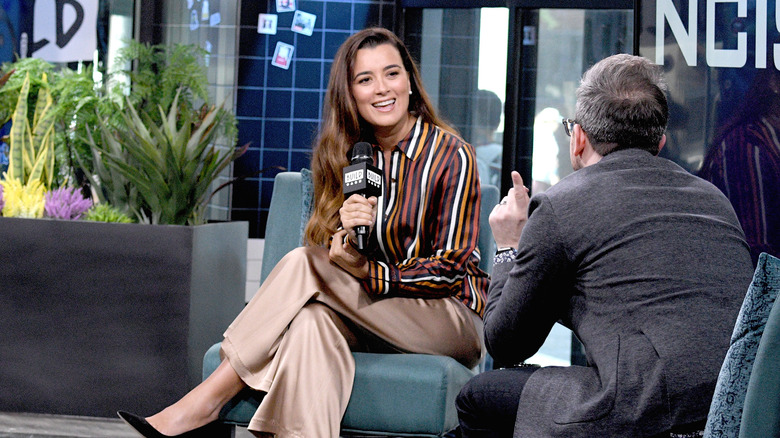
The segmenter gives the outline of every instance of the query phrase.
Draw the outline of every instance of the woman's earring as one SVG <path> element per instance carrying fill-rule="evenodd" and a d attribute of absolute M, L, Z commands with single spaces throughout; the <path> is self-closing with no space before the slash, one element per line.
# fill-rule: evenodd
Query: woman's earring
<path fill-rule="evenodd" d="M 413 92 L 410 88 L 409 93 L 410 96 L 411 94 L 412 96 Z"/>

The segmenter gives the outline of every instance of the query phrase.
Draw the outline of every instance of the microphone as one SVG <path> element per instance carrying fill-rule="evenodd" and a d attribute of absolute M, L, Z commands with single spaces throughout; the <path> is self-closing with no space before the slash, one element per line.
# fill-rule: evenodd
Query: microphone
<path fill-rule="evenodd" d="M 361 195 L 367 198 L 371 196 L 379 197 L 382 193 L 382 171 L 373 165 L 373 150 L 371 145 L 366 142 L 359 142 L 353 146 L 350 164 L 343 169 L 343 184 L 345 199 L 356 193 Z M 368 226 L 357 226 L 355 229 L 357 240 L 357 248 L 362 251 L 366 247 L 368 234 Z"/>

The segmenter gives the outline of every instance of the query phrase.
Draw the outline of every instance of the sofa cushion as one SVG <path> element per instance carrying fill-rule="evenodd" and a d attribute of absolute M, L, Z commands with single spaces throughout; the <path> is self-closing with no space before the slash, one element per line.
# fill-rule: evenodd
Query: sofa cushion
<path fill-rule="evenodd" d="M 437 437 L 457 426 L 457 414 L 455 410 L 455 397 L 465 383 L 476 374 L 450 357 L 423 354 L 376 354 L 355 352 L 354 356 L 356 364 L 356 373 L 352 394 L 342 422 L 342 432 L 358 434 L 390 434 L 394 436 L 426 436 Z M 244 426 L 248 424 L 262 399 L 263 393 L 250 390 L 245 390 L 226 405 L 220 413 L 220 418 L 228 423 Z M 203 365 L 203 379 L 209 376 L 220 363 L 220 344 L 215 344 L 205 353 Z"/>

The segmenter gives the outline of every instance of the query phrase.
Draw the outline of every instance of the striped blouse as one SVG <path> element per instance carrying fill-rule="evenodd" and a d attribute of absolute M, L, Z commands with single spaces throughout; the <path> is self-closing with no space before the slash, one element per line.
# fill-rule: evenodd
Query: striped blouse
<path fill-rule="evenodd" d="M 390 162 L 385 162 L 380 147 L 374 146 L 375 163 L 384 173 L 383 195 L 379 201 L 375 230 L 369 240 L 369 278 L 362 283 L 369 294 L 430 298 L 454 296 L 479 315 L 483 313 L 489 279 L 486 273 L 479 269 L 480 254 L 477 246 L 479 230 L 480 194 L 474 148 L 453 135 L 419 118 L 411 131 L 393 150 Z"/>

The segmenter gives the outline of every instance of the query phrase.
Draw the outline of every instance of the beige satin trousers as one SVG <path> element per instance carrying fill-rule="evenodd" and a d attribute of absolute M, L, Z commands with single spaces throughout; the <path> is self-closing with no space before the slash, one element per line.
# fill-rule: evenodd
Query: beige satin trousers
<path fill-rule="evenodd" d="M 370 297 L 354 277 L 330 262 L 327 250 L 319 247 L 304 247 L 292 251 L 280 261 L 251 300 L 226 331 L 221 352 L 248 387 L 267 393 L 250 423 L 249 430 L 275 434 L 279 437 L 334 438 L 339 436 L 340 423 L 350 397 L 356 366 L 351 351 L 390 350 L 451 356 L 469 368 L 475 366 L 482 356 L 482 319 L 455 298 L 430 299 Z"/>

